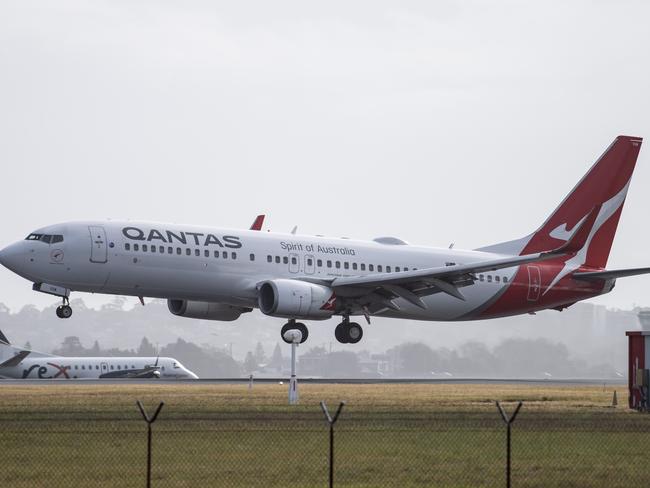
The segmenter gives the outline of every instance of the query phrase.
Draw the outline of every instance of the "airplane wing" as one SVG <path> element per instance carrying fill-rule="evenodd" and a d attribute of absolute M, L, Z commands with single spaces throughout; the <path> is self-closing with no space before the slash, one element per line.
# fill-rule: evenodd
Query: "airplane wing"
<path fill-rule="evenodd" d="M 650 273 L 650 268 L 634 268 L 636 269 L 612 270 L 606 270 L 590 272 L 577 272 L 573 274 L 573 278 L 588 281 L 599 280 L 604 280 L 608 279 L 632 276 Z"/>
<path fill-rule="evenodd" d="M 595 207 L 583 220 L 566 243 L 555 250 L 519 256 L 506 256 L 502 258 L 474 262 L 467 264 L 455 264 L 447 266 L 414 270 L 403 272 L 376 274 L 335 278 L 329 283 L 338 296 L 357 299 L 358 303 L 372 312 L 387 308 L 399 311 L 399 307 L 391 300 L 401 298 L 421 308 L 427 308 L 422 297 L 442 292 L 461 300 L 465 300 L 459 288 L 473 284 L 478 273 L 519 266 L 524 264 L 543 261 L 578 252 L 584 245 L 597 216 L 599 207 Z"/>
<path fill-rule="evenodd" d="M 16 355 L 0 364 L 0 369 L 5 368 L 15 367 L 16 366 L 31 353 L 31 351 L 23 350 Z"/>

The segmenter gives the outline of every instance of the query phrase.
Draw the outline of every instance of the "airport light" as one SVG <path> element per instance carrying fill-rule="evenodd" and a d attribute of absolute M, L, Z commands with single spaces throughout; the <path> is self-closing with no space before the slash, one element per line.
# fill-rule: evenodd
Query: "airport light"
<path fill-rule="evenodd" d="M 302 334 L 300 330 L 294 329 L 289 329 L 284 335 L 285 340 L 291 343 L 291 376 L 289 384 L 288 400 L 290 405 L 297 404 L 299 399 L 296 372 L 296 349 L 302 340 Z"/>

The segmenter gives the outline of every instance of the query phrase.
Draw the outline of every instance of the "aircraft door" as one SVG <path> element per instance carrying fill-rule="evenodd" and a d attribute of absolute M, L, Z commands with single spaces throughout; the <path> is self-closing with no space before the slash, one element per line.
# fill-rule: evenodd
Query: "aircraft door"
<path fill-rule="evenodd" d="M 108 373 L 108 364 L 104 362 L 103 361 L 100 365 L 100 376 Z"/>
<path fill-rule="evenodd" d="M 313 274 L 315 270 L 315 261 L 313 255 L 305 255 L 305 257 L 304 270 L 306 274 Z"/>
<path fill-rule="evenodd" d="M 541 290 L 541 277 L 540 268 L 537 266 L 527 266 L 529 280 L 528 297 L 528 301 L 537 301 L 539 298 Z"/>
<path fill-rule="evenodd" d="M 299 272 L 300 268 L 299 254 L 291 253 L 289 255 L 289 270 L 291 273 L 295 273 Z"/>
<path fill-rule="evenodd" d="M 89 230 L 91 243 L 91 250 L 90 261 L 94 263 L 107 263 L 107 250 L 106 233 L 104 227 L 100 226 L 88 226 Z"/>

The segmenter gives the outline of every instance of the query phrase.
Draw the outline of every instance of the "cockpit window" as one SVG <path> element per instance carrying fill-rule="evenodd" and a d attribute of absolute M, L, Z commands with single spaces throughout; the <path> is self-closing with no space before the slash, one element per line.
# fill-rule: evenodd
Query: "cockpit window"
<path fill-rule="evenodd" d="M 63 235 L 36 234 L 31 234 L 25 238 L 26 240 L 37 241 L 41 241 L 49 244 L 52 243 L 56 243 L 63 242 Z"/>
<path fill-rule="evenodd" d="M 37 234 L 31 234 L 24 240 L 41 241 L 48 243 L 54 243 L 63 242 L 63 235 Z"/>

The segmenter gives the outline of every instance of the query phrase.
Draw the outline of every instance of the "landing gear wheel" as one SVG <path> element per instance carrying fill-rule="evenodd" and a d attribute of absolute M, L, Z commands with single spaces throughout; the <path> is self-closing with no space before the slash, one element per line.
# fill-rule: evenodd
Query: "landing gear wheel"
<path fill-rule="evenodd" d="M 363 330 L 361 326 L 357 323 L 352 322 L 348 324 L 347 331 L 347 335 L 348 343 L 352 344 L 356 344 L 362 339 L 363 335 Z"/>
<path fill-rule="evenodd" d="M 57 317 L 64 319 L 70 318 L 72 314 L 72 309 L 69 305 L 65 304 L 67 305 L 61 305 L 57 307 L 56 312 Z"/>
<path fill-rule="evenodd" d="M 335 329 L 335 337 L 338 342 L 343 343 L 356 344 L 362 339 L 363 335 L 363 330 L 361 326 L 357 323 L 344 321 L 338 325 Z"/>
<path fill-rule="evenodd" d="M 309 333 L 307 327 L 302 323 L 296 322 L 292 320 L 285 324 L 281 329 L 281 336 L 283 341 L 288 344 L 291 344 L 291 341 L 287 341 L 285 337 L 286 332 L 290 330 L 298 330 L 302 333 L 302 338 L 300 342 L 302 344 L 307 340 Z"/>

